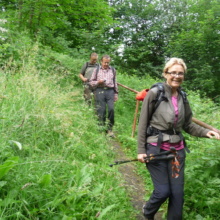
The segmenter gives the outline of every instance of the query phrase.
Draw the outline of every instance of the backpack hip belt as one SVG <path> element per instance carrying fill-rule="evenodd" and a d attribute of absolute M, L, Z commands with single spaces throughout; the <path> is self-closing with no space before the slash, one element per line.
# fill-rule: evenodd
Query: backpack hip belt
<path fill-rule="evenodd" d="M 169 142 L 171 143 L 175 143 L 175 141 L 173 142 L 172 139 L 172 135 L 179 136 L 179 140 L 184 142 L 184 146 L 186 150 L 189 153 L 190 152 L 187 146 L 184 138 L 181 132 L 180 131 L 176 131 L 173 127 L 173 129 L 165 130 L 160 130 L 151 126 L 150 125 L 147 129 L 147 137 L 151 136 L 155 136 L 158 135 L 157 147 L 160 147 L 163 141 L 163 135 L 165 134 L 170 135 L 170 140 Z"/>

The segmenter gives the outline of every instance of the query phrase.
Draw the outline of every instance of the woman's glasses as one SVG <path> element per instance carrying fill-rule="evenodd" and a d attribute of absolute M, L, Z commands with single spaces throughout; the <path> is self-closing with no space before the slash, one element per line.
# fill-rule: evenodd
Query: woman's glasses
<path fill-rule="evenodd" d="M 184 72 L 177 72 L 179 73 L 175 72 L 166 72 L 169 74 L 174 77 L 178 77 L 176 76 L 183 77 L 184 76 Z"/>

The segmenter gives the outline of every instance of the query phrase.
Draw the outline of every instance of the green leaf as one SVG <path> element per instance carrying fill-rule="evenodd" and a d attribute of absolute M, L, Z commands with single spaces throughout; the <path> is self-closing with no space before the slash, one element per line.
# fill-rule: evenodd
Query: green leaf
<path fill-rule="evenodd" d="M 1 188 L 7 184 L 7 181 L 0 181 L 0 188 Z"/>
<path fill-rule="evenodd" d="M 209 184 L 214 185 L 219 188 L 220 188 L 220 179 L 216 178 L 215 178 L 211 180 L 210 180 Z"/>
<path fill-rule="evenodd" d="M 101 219 L 104 215 L 105 216 L 107 212 L 108 212 L 115 207 L 115 204 L 107 206 L 104 210 L 103 209 L 99 217 L 97 218 Z"/>
<path fill-rule="evenodd" d="M 10 140 L 9 143 L 12 144 L 14 145 L 12 146 L 18 146 L 16 147 L 20 150 L 22 150 L 22 144 L 20 142 L 12 140 Z"/>
<path fill-rule="evenodd" d="M 3 163 L 5 164 L 0 165 L 0 179 L 8 173 L 10 169 L 12 169 L 18 162 L 19 158 L 17 157 L 12 157 L 8 159 Z"/>
<path fill-rule="evenodd" d="M 39 182 L 39 185 L 42 187 L 48 187 L 51 183 L 51 178 L 52 180 L 51 174 L 44 174 L 46 175 L 42 176 Z"/>
<path fill-rule="evenodd" d="M 203 217 L 202 216 L 198 214 L 197 216 L 196 214 L 196 220 L 203 220 Z"/>

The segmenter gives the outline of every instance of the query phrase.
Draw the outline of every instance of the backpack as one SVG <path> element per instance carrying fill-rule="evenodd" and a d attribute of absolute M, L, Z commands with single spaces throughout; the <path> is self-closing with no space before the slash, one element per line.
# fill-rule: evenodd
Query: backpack
<path fill-rule="evenodd" d="M 153 85 L 152 86 L 150 89 L 145 89 L 138 93 L 137 92 L 136 99 L 136 100 L 143 101 L 149 90 L 156 87 L 158 88 L 157 94 L 156 98 L 152 101 L 154 104 L 154 111 L 156 110 L 162 101 L 166 101 L 167 103 L 168 99 L 165 95 L 165 91 L 163 83 L 157 83 Z M 188 103 L 187 96 L 187 95 L 181 88 L 180 91 L 180 95 L 182 96 L 184 104 L 187 103 Z"/>
<path fill-rule="evenodd" d="M 89 62 L 86 62 L 86 65 L 85 70 L 88 68 L 89 64 Z M 99 66 L 98 62 L 97 65 L 98 66 Z"/>
<path fill-rule="evenodd" d="M 157 94 L 156 98 L 151 102 L 154 103 L 154 111 L 153 111 L 154 113 L 162 101 L 164 101 L 168 102 L 168 98 L 165 95 L 165 91 L 163 83 L 156 83 L 149 89 L 142 90 L 141 92 L 137 93 L 136 98 L 136 100 L 143 101 L 149 90 L 156 87 L 158 88 Z M 162 142 L 163 137 L 162 139 L 163 132 L 167 133 L 168 131 L 161 131 L 151 127 L 148 127 L 147 130 L 147 134 L 145 135 L 152 135 L 154 132 L 154 135 L 158 135 L 158 140 L 157 144 L 158 148 L 161 144 Z M 188 104 L 187 95 L 181 88 L 180 91 L 180 95 L 183 97 L 184 107 L 187 102 Z M 182 133 L 177 134 L 180 136 L 181 140 L 183 140 L 185 146 L 185 150 L 189 153 L 190 152 L 188 148 L 185 140 L 182 134 Z"/>
<path fill-rule="evenodd" d="M 85 65 L 84 75 L 83 73 L 84 77 L 85 76 L 87 68 L 89 67 L 90 62 L 86 62 Z M 99 63 L 97 63 L 97 67 L 99 67 Z"/>

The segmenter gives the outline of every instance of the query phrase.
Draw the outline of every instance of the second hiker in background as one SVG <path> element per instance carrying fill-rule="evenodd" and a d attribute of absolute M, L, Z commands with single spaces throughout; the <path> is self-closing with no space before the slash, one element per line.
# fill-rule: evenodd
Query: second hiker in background
<path fill-rule="evenodd" d="M 107 125 L 107 132 L 108 136 L 113 137 L 114 137 L 114 134 L 112 130 L 114 123 L 114 102 L 117 101 L 118 97 L 118 89 L 116 79 L 116 72 L 114 68 L 110 66 L 110 63 L 111 59 L 109 55 L 104 55 L 101 59 L 101 66 L 96 69 L 93 73 L 90 79 L 90 85 L 94 88 L 95 100 L 96 109 L 100 125 L 105 127 L 106 119 L 107 118 L 108 120 Z M 108 110 L 108 113 L 107 117 L 106 116 L 106 106 Z"/>
<path fill-rule="evenodd" d="M 187 68 L 183 60 L 178 58 L 171 58 L 166 64 L 163 71 L 163 76 L 166 82 L 164 83 L 155 84 L 149 91 L 143 102 L 139 123 L 138 134 L 138 160 L 143 163 L 147 162 L 143 159 L 148 155 L 155 154 L 170 150 L 170 147 L 175 147 L 177 154 L 174 160 L 163 160 L 146 163 L 147 168 L 150 173 L 152 181 L 154 186 L 154 190 L 149 200 L 143 207 L 143 213 L 147 220 L 152 220 L 162 204 L 168 199 L 168 207 L 167 220 L 182 220 L 183 216 L 184 190 L 184 181 L 185 153 L 185 149 L 188 151 L 181 131 L 183 130 L 193 136 L 219 139 L 220 137 L 218 133 L 202 127 L 192 122 L 192 111 L 191 109 L 185 93 L 180 86 L 184 80 Z"/>
<path fill-rule="evenodd" d="M 98 54 L 96 53 L 91 53 L 90 57 L 90 61 L 85 63 L 83 66 L 79 75 L 80 79 L 83 81 L 84 87 L 84 98 L 86 102 L 90 105 L 91 105 L 93 89 L 92 88 L 89 84 L 89 81 L 94 70 L 95 69 L 97 68 L 99 64 L 97 63 L 98 59 Z"/>

